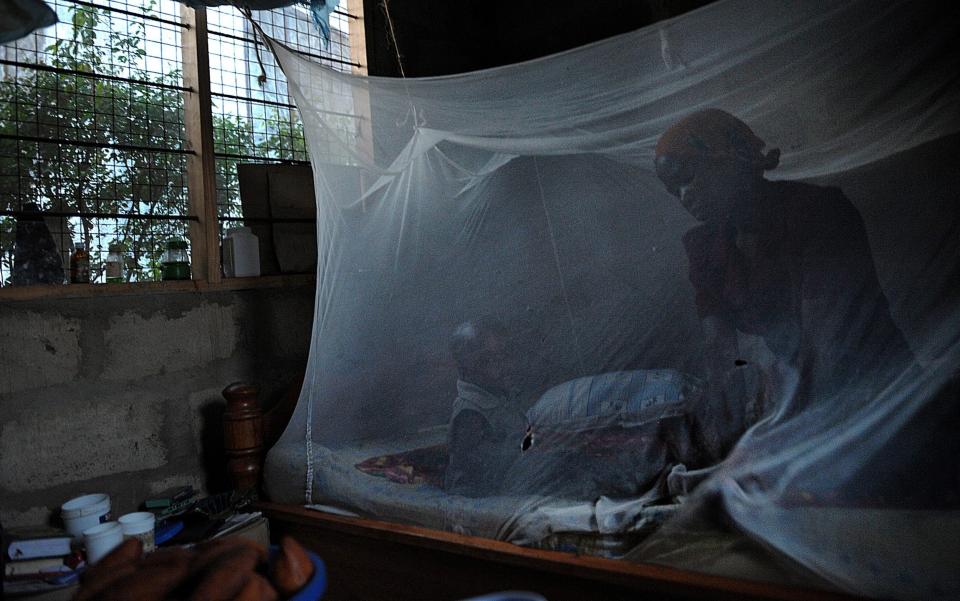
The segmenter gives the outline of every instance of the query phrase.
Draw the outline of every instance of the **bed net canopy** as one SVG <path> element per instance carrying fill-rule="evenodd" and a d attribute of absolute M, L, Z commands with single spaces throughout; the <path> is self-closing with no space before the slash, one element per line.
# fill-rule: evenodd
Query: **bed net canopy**
<path fill-rule="evenodd" d="M 338 74 L 273 44 L 301 114 L 311 155 L 342 159 L 313 163 L 317 193 L 318 272 L 312 342 L 306 378 L 293 419 L 266 461 L 266 487 L 271 498 L 554 549 L 665 564 L 728 575 L 819 586 L 884 597 L 928 598 L 960 596 L 960 483 L 957 386 L 960 351 L 960 172 L 957 168 L 960 122 L 960 21 L 957 7 L 914 2 L 793 2 L 788 4 L 725 0 L 676 19 L 554 56 L 495 69 L 439 78 L 391 79 Z"/>

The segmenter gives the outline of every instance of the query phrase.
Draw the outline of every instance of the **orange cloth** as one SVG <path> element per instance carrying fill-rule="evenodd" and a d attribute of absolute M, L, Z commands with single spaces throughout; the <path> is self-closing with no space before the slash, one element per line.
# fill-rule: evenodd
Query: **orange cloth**
<path fill-rule="evenodd" d="M 698 156 L 737 158 L 748 162 L 766 170 L 775 167 L 779 158 L 779 151 L 775 149 L 765 156 L 762 151 L 766 144 L 742 121 L 729 113 L 719 109 L 706 109 L 688 115 L 669 128 L 660 138 L 655 148 L 656 156 L 670 155 L 681 159 Z"/>

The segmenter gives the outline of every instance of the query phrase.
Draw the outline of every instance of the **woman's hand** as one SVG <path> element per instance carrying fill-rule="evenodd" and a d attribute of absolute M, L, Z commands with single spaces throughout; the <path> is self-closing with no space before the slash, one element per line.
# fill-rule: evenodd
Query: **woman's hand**
<path fill-rule="evenodd" d="M 267 564 L 267 550 L 261 545 L 247 539 L 233 537 L 207 542 L 190 549 L 180 548 L 161 549 L 147 556 L 142 556 L 142 546 L 137 539 L 128 539 L 85 574 L 74 601 L 115 600 L 159 601 L 174 599 L 187 599 L 199 601 L 274 601 L 291 596 L 306 585 L 313 576 L 313 565 L 306 551 L 293 538 L 283 537 L 279 553 L 270 570 Z"/>

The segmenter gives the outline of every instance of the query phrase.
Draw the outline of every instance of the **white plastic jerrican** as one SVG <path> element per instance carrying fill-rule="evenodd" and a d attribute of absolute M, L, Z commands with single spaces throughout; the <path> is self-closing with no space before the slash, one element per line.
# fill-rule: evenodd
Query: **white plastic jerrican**
<path fill-rule="evenodd" d="M 253 234 L 249 227 L 238 227 L 229 229 L 223 240 L 223 268 L 225 277 L 245 277 L 260 276 L 259 244 L 257 236 Z"/>
<path fill-rule="evenodd" d="M 110 519 L 111 506 L 109 495 L 97 493 L 85 495 L 69 500 L 61 506 L 61 516 L 64 522 L 66 530 L 76 539 L 81 539 L 83 531 Z"/>
<path fill-rule="evenodd" d="M 104 523 L 94 526 L 83 531 L 84 547 L 85 545 L 87 563 L 93 565 L 108 554 L 123 541 L 123 530 L 120 524 L 114 521 Z"/>
<path fill-rule="evenodd" d="M 140 540 L 143 546 L 143 553 L 151 552 L 155 547 L 155 514 L 148 512 L 133 512 L 121 516 L 118 520 L 122 528 L 124 538 L 136 538 Z"/>

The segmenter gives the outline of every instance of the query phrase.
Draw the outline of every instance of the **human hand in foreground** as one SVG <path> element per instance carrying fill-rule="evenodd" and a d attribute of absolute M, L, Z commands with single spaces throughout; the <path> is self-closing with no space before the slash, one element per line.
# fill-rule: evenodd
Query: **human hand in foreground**
<path fill-rule="evenodd" d="M 154 601 L 177 600 L 202 601 L 275 601 L 291 596 L 304 586 L 313 575 L 313 566 L 306 551 L 290 537 L 283 537 L 280 546 L 280 551 L 269 571 L 267 567 L 267 549 L 255 542 L 241 538 L 219 539 L 189 549 L 179 548 L 162 549 L 143 557 L 141 543 L 135 539 L 127 540 L 85 573 L 74 601 Z"/>

